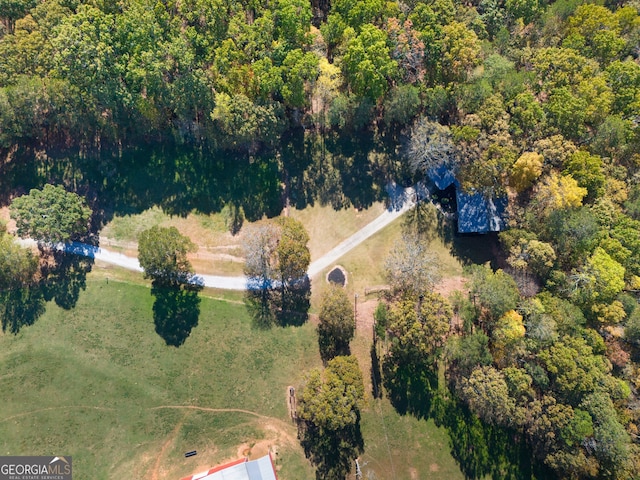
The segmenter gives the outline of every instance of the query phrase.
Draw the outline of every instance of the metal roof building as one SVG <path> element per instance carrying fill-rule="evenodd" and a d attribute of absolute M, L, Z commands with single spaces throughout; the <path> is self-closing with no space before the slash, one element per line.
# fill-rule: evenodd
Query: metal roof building
<path fill-rule="evenodd" d="M 245 458 L 216 467 L 210 469 L 206 471 L 183 478 L 182 480 L 277 480 L 275 468 L 270 455 L 266 455 L 255 460 L 249 460 Z"/>
<path fill-rule="evenodd" d="M 480 192 L 469 193 L 463 190 L 449 167 L 444 165 L 431 169 L 426 173 L 437 189 L 443 190 L 454 184 L 456 195 L 458 233 L 483 233 L 500 231 L 505 228 L 505 217 L 507 202 L 507 197 L 497 197 L 489 198 Z"/>

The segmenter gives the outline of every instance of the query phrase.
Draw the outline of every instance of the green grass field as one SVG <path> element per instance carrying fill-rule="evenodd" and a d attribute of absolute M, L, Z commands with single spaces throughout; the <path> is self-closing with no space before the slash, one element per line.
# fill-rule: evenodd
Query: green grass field
<path fill-rule="evenodd" d="M 238 456 L 238 446 L 264 440 L 281 446 L 279 456 L 294 474 L 283 473 L 283 478 L 303 478 L 312 473 L 295 439 L 296 429 L 288 420 L 285 399 L 287 385 L 300 383 L 303 371 L 320 363 L 316 356 L 304 353 L 317 350 L 312 326 L 264 331 L 253 330 L 242 305 L 203 298 L 199 323 L 185 344 L 179 348 L 167 347 L 154 330 L 151 307 L 153 300 L 147 287 L 103 279 L 90 280 L 75 309 L 67 312 L 49 304 L 45 315 L 15 336 L 7 334 L 0 337 L 0 390 L 2 394 L 2 412 L 0 420 L 0 451 L 4 454 L 48 454 L 73 455 L 77 478 L 178 478 Z M 243 409 L 250 413 L 202 411 L 180 408 L 157 408 L 187 405 L 216 409 Z M 194 448 L 200 452 L 192 461 L 185 461 L 181 454 Z"/>
<path fill-rule="evenodd" d="M 308 479 L 315 477 L 297 441 L 295 428 L 287 416 L 286 385 L 301 386 L 304 372 L 320 364 L 314 325 L 266 330 L 253 329 L 245 309 L 236 297 L 219 301 L 203 296 L 199 323 L 181 348 L 167 347 L 154 330 L 151 293 L 146 286 L 133 283 L 127 272 L 124 281 L 116 280 L 118 272 L 95 266 L 74 310 L 66 311 L 48 303 L 46 313 L 32 326 L 23 328 L 18 335 L 0 334 L 0 451 L 4 455 L 48 454 L 73 455 L 76 479 L 176 479 L 249 452 L 255 455 L 266 453 L 269 446 L 277 446 L 277 463 L 281 480 Z M 365 457 L 378 479 L 389 478 L 389 472 L 395 472 L 394 478 L 461 478 L 447 447 L 446 434 L 429 423 L 397 415 L 386 400 L 374 401 L 370 398 L 363 412 L 362 430 L 365 437 Z M 355 348 L 367 379 L 366 337 L 358 337 L 363 346 Z M 198 456 L 184 460 L 184 451 L 197 450 Z M 204 291 L 217 296 L 220 292 Z"/>

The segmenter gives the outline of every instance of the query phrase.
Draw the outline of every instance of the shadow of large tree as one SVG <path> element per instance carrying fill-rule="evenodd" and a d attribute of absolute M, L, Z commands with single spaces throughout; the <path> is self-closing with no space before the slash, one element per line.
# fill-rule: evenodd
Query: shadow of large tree
<path fill-rule="evenodd" d="M 249 221 L 276 216 L 289 204 L 301 208 L 318 203 L 340 209 L 350 207 L 365 208 L 385 197 L 384 185 L 395 176 L 398 163 L 392 147 L 366 130 L 357 134 L 332 135 L 323 142 L 316 136 L 295 128 L 285 134 L 275 149 L 252 155 L 217 149 L 204 145 L 175 144 L 170 141 L 116 146 L 102 145 L 100 149 L 50 148 L 43 152 L 31 146 L 22 146 L 12 153 L 10 162 L 0 157 L 0 205 L 7 205 L 13 197 L 48 183 L 61 184 L 85 197 L 93 211 L 93 227 L 96 232 L 116 214 L 122 215 L 139 213 L 156 205 L 171 215 L 184 216 L 194 211 L 206 214 L 220 212 L 227 204 L 241 209 Z"/>
<path fill-rule="evenodd" d="M 316 480 L 334 479 L 336 480 L 345 479 L 351 471 L 353 464 L 353 459 L 364 452 L 364 440 L 360 428 L 360 411 L 355 409 L 356 421 L 352 424 L 336 430 L 330 431 L 317 426 L 310 422 L 300 421 L 298 428 L 300 441 L 306 455 L 316 467 Z"/>
<path fill-rule="evenodd" d="M 86 276 L 92 269 L 94 262 L 94 258 L 78 255 L 65 253 L 57 250 L 42 253 L 43 265 L 41 268 L 42 277 L 41 286 L 44 297 L 46 301 L 53 301 L 60 307 L 67 310 L 74 308 L 79 298 L 80 292 L 86 289 Z"/>
<path fill-rule="evenodd" d="M 392 362 L 391 357 L 385 356 L 382 367 L 384 385 L 387 395 L 397 412 L 403 415 L 409 414 L 420 419 L 434 419 L 436 425 L 446 428 L 448 434 L 450 451 L 466 479 L 478 479 L 490 477 L 497 480 L 531 480 L 535 478 L 555 478 L 551 472 L 544 470 L 544 466 L 535 466 L 532 462 L 531 451 L 523 434 L 517 431 L 484 423 L 460 401 L 450 395 L 445 387 L 439 387 L 437 372 L 428 366 L 417 363 L 399 365 Z"/>
<path fill-rule="evenodd" d="M 531 461 L 530 451 L 526 444 L 524 436 L 513 430 L 485 424 L 462 403 L 455 400 L 446 400 L 438 396 L 434 402 L 434 419 L 437 425 L 445 427 L 448 431 L 451 453 L 459 465 L 466 479 L 480 479 L 489 476 L 494 479 L 517 480 L 530 480 L 534 478 L 555 478 L 549 471 L 542 472 L 534 471 L 534 467 Z"/>
<path fill-rule="evenodd" d="M 370 349 L 371 365 L 371 372 L 370 372 L 372 387 L 372 394 L 373 398 L 382 398 L 382 374 L 380 364 L 380 360 L 378 356 L 377 345 L 377 341 L 374 339 Z"/>
<path fill-rule="evenodd" d="M 44 312 L 46 303 L 40 285 L 32 285 L 5 291 L 0 294 L 0 314 L 3 332 L 8 331 L 13 334 L 18 334 L 22 327 L 32 325 Z"/>
<path fill-rule="evenodd" d="M 438 388 L 437 372 L 431 367 L 420 362 L 404 363 L 397 363 L 392 356 L 388 355 L 383 358 L 382 366 L 384 386 L 388 397 L 394 407 L 401 415 L 410 414 L 418 418 L 425 419 L 430 416 L 433 397 Z"/>
<path fill-rule="evenodd" d="M 189 336 L 193 328 L 197 327 L 200 311 L 200 304 L 201 300 L 198 295 L 203 286 L 195 284 L 164 284 L 157 282 L 153 282 L 151 292 L 155 299 L 153 306 L 153 314 L 156 333 L 170 346 L 178 347 L 182 345 Z"/>
<path fill-rule="evenodd" d="M 328 361 L 337 356 L 346 356 L 351 355 L 350 343 L 346 341 L 334 337 L 331 332 L 319 327 L 318 330 L 318 341 L 319 351 L 322 361 L 325 366 Z"/>
<path fill-rule="evenodd" d="M 91 270 L 95 260 L 91 258 L 67 253 L 58 250 L 42 249 L 39 269 L 38 280 L 31 284 L 18 286 L 0 293 L 0 314 L 2 326 L 2 330 L 16 334 L 25 326 L 33 325 L 45 311 L 46 302 L 54 301 L 56 305 L 66 310 L 74 308 L 79 298 L 81 291 L 86 289 L 86 276 Z"/>
<path fill-rule="evenodd" d="M 252 319 L 253 327 L 260 329 L 266 329 L 276 326 L 284 327 L 289 326 L 302 326 L 307 320 L 310 306 L 311 280 L 306 276 L 293 284 L 287 285 L 284 289 L 262 284 L 257 280 L 249 279 L 245 296 L 245 304 Z"/>

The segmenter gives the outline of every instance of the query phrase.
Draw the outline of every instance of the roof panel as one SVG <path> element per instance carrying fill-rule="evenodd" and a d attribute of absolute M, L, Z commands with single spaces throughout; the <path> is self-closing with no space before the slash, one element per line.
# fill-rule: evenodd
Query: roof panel
<path fill-rule="evenodd" d="M 427 175 L 431 181 L 435 184 L 438 189 L 443 190 L 453 184 L 456 180 L 454 175 L 450 167 L 444 164 L 442 164 L 437 167 L 432 168 L 427 171 Z"/>
<path fill-rule="evenodd" d="M 200 473 L 187 477 L 182 480 L 277 480 L 270 454 L 255 460 L 249 461 L 245 459 L 241 459 L 221 466 L 215 467 L 205 472 Z"/>
<path fill-rule="evenodd" d="M 472 193 L 467 193 L 458 188 L 456 191 L 456 196 L 458 216 L 458 233 L 484 233 L 504 230 L 505 226 L 504 218 L 507 202 L 507 198 L 486 198 L 483 194 L 478 192 Z"/>

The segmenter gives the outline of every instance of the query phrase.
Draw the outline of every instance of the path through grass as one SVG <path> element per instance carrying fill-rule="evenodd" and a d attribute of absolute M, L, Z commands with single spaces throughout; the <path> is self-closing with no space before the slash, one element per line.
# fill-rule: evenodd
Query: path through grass
<path fill-rule="evenodd" d="M 286 385 L 301 386 L 304 373 L 320 364 L 314 326 L 310 323 L 298 328 L 253 329 L 240 296 L 208 290 L 203 291 L 199 323 L 181 348 L 167 347 L 154 330 L 149 286 L 137 284 L 141 279 L 128 272 L 96 265 L 75 309 L 67 311 L 48 303 L 46 313 L 32 326 L 23 328 L 17 336 L 0 333 L 0 451 L 7 455 L 45 454 L 73 455 L 76 477 L 99 479 L 126 478 L 159 480 L 179 478 L 252 451 L 264 453 L 269 446 L 278 446 L 277 463 L 281 480 L 312 479 L 314 475 L 297 441 L 295 426 L 287 419 Z M 397 415 L 387 400 L 370 399 L 361 416 L 366 449 L 363 459 L 380 479 L 393 478 L 460 478 L 460 474 L 449 452 L 446 434 L 431 423 Z M 353 345 L 367 379 L 369 375 L 368 346 L 370 335 L 359 334 Z M 184 451 L 197 450 L 199 455 L 184 460 Z M 225 295 L 218 300 L 207 297 Z"/>
<path fill-rule="evenodd" d="M 16 336 L 0 334 L 0 387 L 2 407 L 0 417 L 0 450 L 5 454 L 52 454 L 73 455 L 77 478 L 150 478 L 167 439 L 174 437 L 165 449 L 158 478 L 177 478 L 238 456 L 237 446 L 265 439 L 280 446 L 279 456 L 292 472 L 305 472 L 298 477 L 283 472 L 282 478 L 311 478 L 312 472 L 295 440 L 296 429 L 288 420 L 285 401 L 286 385 L 299 383 L 303 371 L 320 363 L 316 355 L 306 355 L 317 350 L 312 326 L 262 331 L 252 329 L 243 305 L 203 298 L 199 323 L 183 346 L 178 349 L 166 346 L 154 330 L 151 310 L 152 298 L 146 287 L 99 278 L 90 280 L 75 309 L 67 312 L 49 304 L 46 314 Z M 198 450 L 198 456 L 187 462 L 181 455 L 192 448 Z M 206 409 L 157 407 L 195 405 Z"/>

